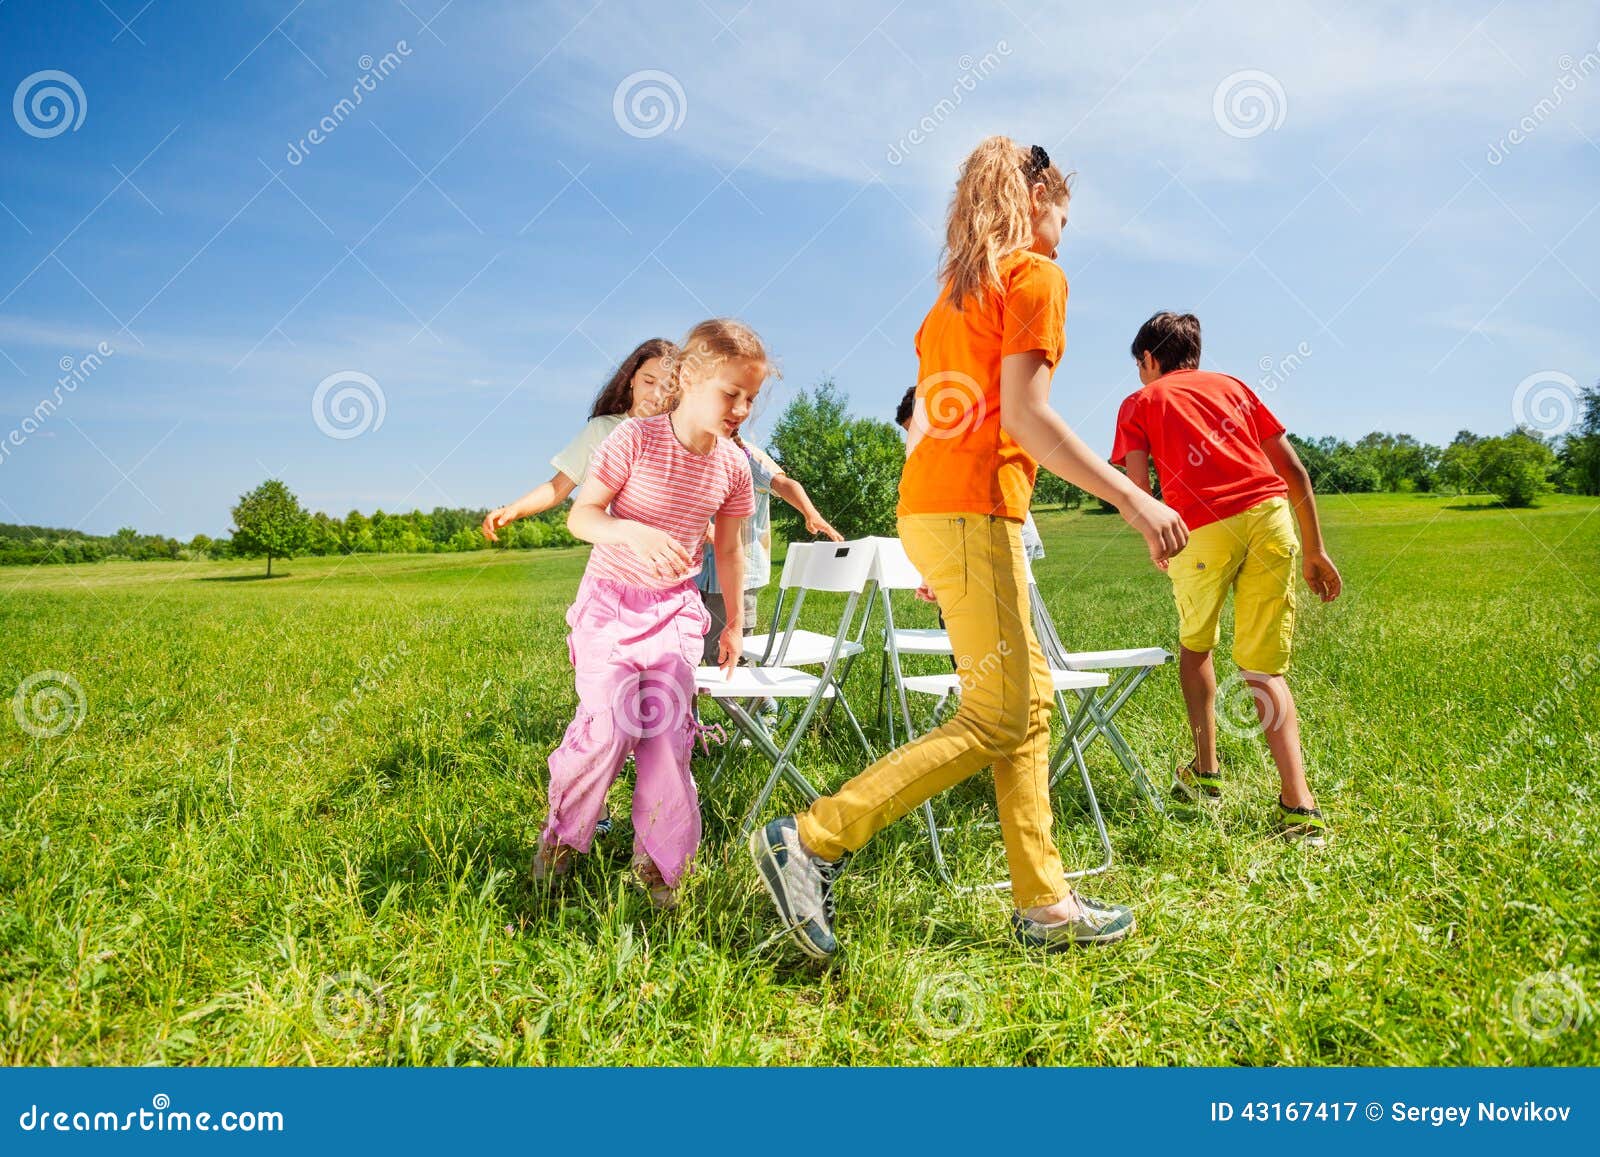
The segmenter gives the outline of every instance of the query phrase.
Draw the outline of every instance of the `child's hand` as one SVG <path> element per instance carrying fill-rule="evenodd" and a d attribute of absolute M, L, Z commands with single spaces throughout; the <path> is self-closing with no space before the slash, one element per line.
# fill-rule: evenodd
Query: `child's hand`
<path fill-rule="evenodd" d="M 938 600 L 932 588 L 928 584 L 923 584 L 916 589 L 915 596 L 919 599 L 923 601 L 936 604 Z"/>
<path fill-rule="evenodd" d="M 1309 587 L 1325 603 L 1330 602 L 1338 597 L 1342 589 L 1342 579 L 1334 563 L 1324 550 L 1306 554 L 1303 571 L 1304 577 Z"/>
<path fill-rule="evenodd" d="M 1181 517 L 1165 504 L 1147 495 L 1141 495 L 1139 502 L 1122 513 L 1126 521 L 1145 538 L 1152 562 L 1158 565 L 1182 551 L 1187 544 L 1188 531 Z"/>
<path fill-rule="evenodd" d="M 821 534 L 835 542 L 843 542 L 843 536 L 838 532 L 824 519 L 818 513 L 807 517 L 805 523 L 807 532 L 814 535 Z"/>
<path fill-rule="evenodd" d="M 718 664 L 725 678 L 730 680 L 742 654 L 743 638 L 742 629 L 730 625 L 721 632 L 718 645 Z"/>
<path fill-rule="evenodd" d="M 502 506 L 488 512 L 481 525 L 481 532 L 488 540 L 498 542 L 498 538 L 494 532 L 515 520 L 511 515 L 506 507 Z"/>
<path fill-rule="evenodd" d="M 626 545 L 644 562 L 653 569 L 657 577 L 666 580 L 682 579 L 690 568 L 691 559 L 689 553 L 668 532 L 637 522 L 630 522 Z"/>

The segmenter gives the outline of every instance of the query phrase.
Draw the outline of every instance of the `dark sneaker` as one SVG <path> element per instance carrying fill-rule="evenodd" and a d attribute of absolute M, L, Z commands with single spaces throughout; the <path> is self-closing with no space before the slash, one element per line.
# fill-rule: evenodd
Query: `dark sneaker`
<path fill-rule="evenodd" d="M 1175 770 L 1171 791 L 1173 796 L 1183 802 L 1193 804 L 1199 803 L 1202 799 L 1215 800 L 1221 798 L 1221 776 L 1219 771 L 1199 771 L 1196 759 Z"/>
<path fill-rule="evenodd" d="M 596 837 L 601 837 L 610 835 L 613 829 L 613 824 L 611 815 L 607 806 L 600 820 L 596 823 L 595 830 Z"/>
<path fill-rule="evenodd" d="M 1280 837 L 1291 843 L 1299 843 L 1310 848 L 1321 848 L 1326 846 L 1332 835 L 1326 820 L 1320 810 L 1314 807 L 1291 808 L 1285 805 L 1280 798 L 1278 802 L 1278 821 Z"/>
<path fill-rule="evenodd" d="M 749 848 L 762 882 L 792 938 L 804 953 L 816 959 L 828 959 L 837 951 L 838 945 L 831 927 L 833 914 L 832 883 L 841 864 L 825 861 L 806 852 L 799 838 L 795 818 L 791 816 L 775 820 L 751 833 Z"/>
<path fill-rule="evenodd" d="M 1126 906 L 1105 904 L 1080 895 L 1077 899 L 1081 912 L 1077 919 L 1048 924 L 1026 918 L 1015 910 L 1012 915 L 1012 926 L 1017 939 L 1025 945 L 1044 948 L 1047 952 L 1058 952 L 1073 948 L 1114 943 L 1128 936 L 1135 929 L 1135 919 L 1132 910 Z"/>

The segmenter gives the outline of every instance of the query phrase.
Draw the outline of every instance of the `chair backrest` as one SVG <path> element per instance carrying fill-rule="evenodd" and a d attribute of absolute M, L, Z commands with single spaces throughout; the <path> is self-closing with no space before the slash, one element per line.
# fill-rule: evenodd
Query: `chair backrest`
<path fill-rule="evenodd" d="M 872 581 L 877 551 L 871 540 L 862 539 L 845 542 L 820 542 L 805 544 L 808 549 L 802 561 L 797 584 L 807 590 L 836 593 L 862 593 Z"/>
<path fill-rule="evenodd" d="M 914 590 L 923 585 L 924 580 L 909 558 L 899 538 L 876 536 L 865 540 L 874 546 L 875 552 L 873 577 L 882 590 Z"/>
<path fill-rule="evenodd" d="M 783 569 L 779 581 L 779 590 L 790 590 L 801 586 L 805 568 L 805 563 L 812 549 L 819 544 L 811 542 L 792 542 L 787 545 L 787 550 Z"/>

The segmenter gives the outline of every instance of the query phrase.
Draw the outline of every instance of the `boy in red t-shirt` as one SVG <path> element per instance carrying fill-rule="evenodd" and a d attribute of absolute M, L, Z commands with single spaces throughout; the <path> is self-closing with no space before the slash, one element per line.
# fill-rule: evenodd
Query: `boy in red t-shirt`
<path fill-rule="evenodd" d="M 1180 677 L 1197 756 L 1174 775 L 1173 793 L 1190 802 L 1220 796 L 1214 705 L 1216 682 L 1211 653 L 1219 640 L 1219 618 L 1228 590 L 1235 591 L 1235 657 L 1281 777 L 1278 821 L 1284 838 L 1321 847 L 1329 832 L 1305 779 L 1295 704 L 1284 677 L 1290 661 L 1295 602 L 1294 577 L 1297 548 L 1291 508 L 1305 546 L 1303 574 L 1310 588 L 1326 603 L 1340 594 L 1341 577 L 1324 547 L 1310 478 L 1278 421 L 1249 387 L 1235 378 L 1199 370 L 1200 324 L 1195 315 L 1163 312 L 1145 322 L 1131 345 L 1143 387 L 1122 402 L 1111 461 L 1125 468 L 1136 485 L 1147 489 L 1152 458 L 1165 502 L 1180 513 L 1190 533 L 1186 548 L 1163 564 L 1171 579 L 1180 619 Z"/>

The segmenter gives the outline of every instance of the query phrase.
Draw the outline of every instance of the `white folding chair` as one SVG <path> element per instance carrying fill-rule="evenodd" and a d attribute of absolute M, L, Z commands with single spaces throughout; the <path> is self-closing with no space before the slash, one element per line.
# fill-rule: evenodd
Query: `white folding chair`
<path fill-rule="evenodd" d="M 884 655 L 880 678 L 880 719 L 885 693 L 892 688 L 897 703 L 890 705 L 888 724 L 891 745 L 895 745 L 894 706 L 898 706 L 906 742 L 915 734 L 906 692 L 946 697 L 960 694 L 960 673 L 906 676 L 900 663 L 903 657 L 915 655 L 954 656 L 947 630 L 901 627 L 895 622 L 891 591 L 918 589 L 924 581 L 897 538 L 876 537 L 871 540 L 877 548 L 874 573 L 885 622 Z M 1107 675 L 1061 669 L 1051 671 L 1057 712 L 1064 724 L 1063 738 L 1050 757 L 1050 784 L 1052 788 L 1064 773 L 1069 759 L 1077 766 L 1105 856 L 1100 865 L 1070 873 L 1068 879 L 1097 874 L 1109 869 L 1113 856 L 1103 817 L 1082 754 L 1078 735 L 1083 728 L 1070 725 L 1075 713 L 1068 710 L 1062 694 L 1067 690 L 1089 695 L 1109 684 Z M 1010 881 L 965 888 L 955 882 L 943 851 L 939 829 L 929 800 L 923 806 L 935 863 L 942 878 L 957 890 L 970 891 L 1007 887 Z"/>
<path fill-rule="evenodd" d="M 1066 872 L 1068 880 L 1102 874 L 1113 865 L 1113 853 L 1108 831 L 1084 760 L 1078 731 L 1066 724 L 1062 738 L 1050 757 L 1048 784 L 1053 789 L 1064 774 L 1069 761 L 1077 768 L 1103 853 L 1103 859 L 1094 866 Z M 1106 687 L 1110 678 L 1102 673 L 1052 670 L 1053 692 L 1057 715 L 1066 723 L 1070 716 L 1063 695 L 1069 690 L 1082 694 Z M 983 884 L 966 886 L 957 884 L 944 856 L 940 838 L 941 829 L 934 823 L 930 803 L 925 805 L 935 864 L 942 878 L 957 891 L 967 892 L 999 890 L 1010 887 L 1009 879 Z M 950 673 L 906 677 L 902 683 L 905 691 L 930 695 L 946 695 L 959 688 L 959 674 Z M 909 711 L 906 715 L 906 726 L 910 727 Z"/>
<path fill-rule="evenodd" d="M 810 548 L 830 543 L 790 543 L 778 586 L 778 594 L 766 631 L 751 634 L 743 640 L 742 658 L 753 665 L 804 668 L 824 665 L 831 654 L 836 636 L 797 627 L 793 622 L 805 600 L 802 562 L 809 557 Z M 870 599 L 852 632 L 849 622 L 841 625 L 845 633 L 840 654 L 842 661 L 832 675 L 836 694 L 830 698 L 823 718 L 824 724 L 830 719 L 835 703 L 842 703 L 854 729 L 859 735 L 862 729 L 844 694 L 844 683 L 857 657 L 864 651 L 863 637 L 867 623 Z M 790 613 L 790 621 L 784 626 L 786 605 Z"/>
<path fill-rule="evenodd" d="M 1085 749 L 1098 738 L 1104 738 L 1114 755 L 1144 797 L 1158 813 L 1165 813 L 1165 805 L 1140 761 L 1115 724 L 1114 718 L 1149 675 L 1174 657 L 1163 648 L 1152 647 L 1068 653 L 1061 641 L 1029 567 L 1029 594 L 1035 633 L 1053 670 L 1115 672 L 1104 687 L 1080 689 L 1078 709 L 1072 714 L 1069 726 L 1082 740 L 1081 747 Z"/>
<path fill-rule="evenodd" d="M 884 619 L 884 637 L 880 668 L 877 721 L 884 724 L 886 713 L 889 746 L 893 748 L 913 737 L 914 729 L 907 722 L 904 739 L 896 738 L 894 710 L 885 711 L 886 699 L 892 691 L 897 700 L 902 720 L 910 720 L 902 658 L 912 656 L 939 656 L 953 659 L 954 654 L 947 631 L 942 628 L 903 628 L 896 622 L 892 596 L 893 591 L 915 590 L 923 585 L 923 578 L 912 563 L 899 539 L 876 536 L 868 539 L 876 548 L 874 577 L 877 588 L 875 602 L 881 605 Z"/>
<path fill-rule="evenodd" d="M 847 661 L 848 636 L 862 596 L 870 585 L 873 550 L 869 543 L 792 543 L 785 569 L 796 593 L 788 621 L 772 653 L 778 662 L 761 666 L 736 668 L 732 678 L 725 678 L 720 668 L 701 666 L 696 673 L 696 690 L 714 699 L 742 733 L 771 763 L 771 769 L 740 830 L 749 832 L 781 779 L 789 781 L 810 802 L 820 795 L 795 766 L 794 753 L 823 703 L 843 699 L 835 677 L 840 664 Z M 807 591 L 838 593 L 848 597 L 836 631 L 831 638 L 818 676 L 780 664 L 799 633 L 798 621 Z M 802 702 L 801 709 L 782 747 L 759 717 L 749 711 L 747 705 L 765 698 Z M 844 705 L 857 738 L 870 759 L 875 755 L 848 704 Z M 735 745 L 730 742 L 708 786 L 715 785 L 730 761 Z"/>

